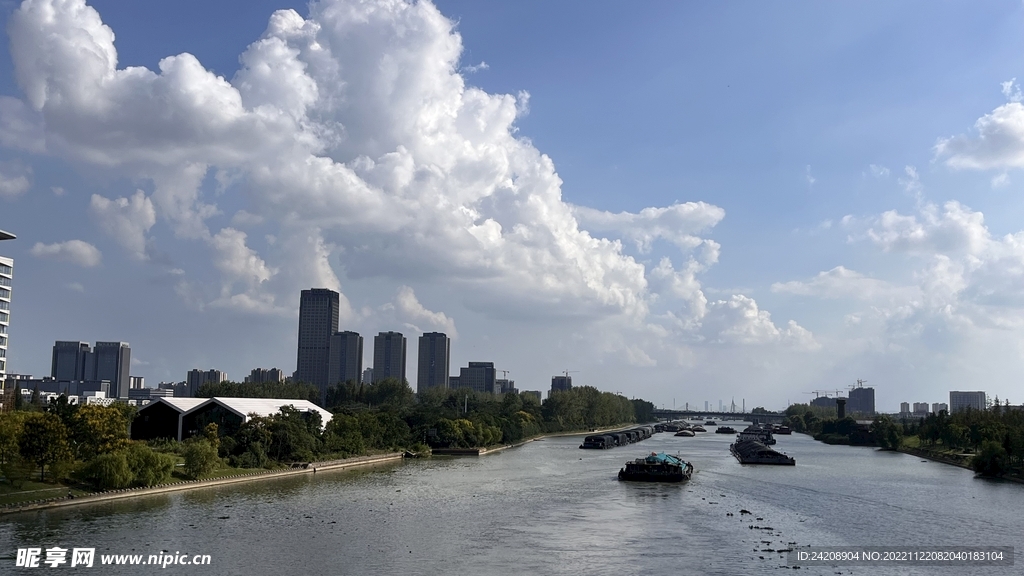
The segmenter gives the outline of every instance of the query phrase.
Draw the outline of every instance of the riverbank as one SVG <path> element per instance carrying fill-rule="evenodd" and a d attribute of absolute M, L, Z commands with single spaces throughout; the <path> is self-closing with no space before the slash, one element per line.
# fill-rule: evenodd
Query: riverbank
<path fill-rule="evenodd" d="M 643 425 L 637 424 L 630 425 L 626 424 L 600 429 L 581 431 L 574 431 L 558 432 L 540 435 L 526 439 L 516 443 L 483 448 L 444 448 L 432 449 L 432 454 L 437 455 L 464 456 L 480 456 L 522 446 L 530 442 L 541 440 L 545 438 L 579 435 L 586 435 L 599 434 L 605 432 L 626 430 L 632 427 Z"/>
<path fill-rule="evenodd" d="M 353 467 L 365 466 L 403 459 L 403 452 L 350 458 L 346 459 L 307 463 L 300 467 L 254 472 L 205 480 L 185 481 L 144 488 L 134 488 L 108 491 L 72 498 L 55 498 L 8 505 L 0 508 L 0 515 L 87 504 L 210 487 L 303 474 L 313 474 L 318 471 L 337 470 Z"/>
<path fill-rule="evenodd" d="M 184 481 L 145 488 L 132 488 L 107 491 L 70 498 L 62 497 L 38 500 L 0 506 L 0 515 L 79 505 L 202 488 L 275 478 L 299 474 L 312 474 L 318 471 L 335 470 L 359 466 L 364 466 L 402 459 L 405 453 L 398 452 L 379 455 L 364 456 L 332 461 L 313 462 L 297 467 L 275 470 L 252 472 L 204 480 Z M 479 456 L 499 452 L 549 437 L 569 436 L 624 429 L 621 425 L 601 430 L 562 432 L 546 434 L 526 439 L 516 443 L 484 448 L 456 449 L 436 449 L 431 452 L 438 455 L 469 456 Z"/>

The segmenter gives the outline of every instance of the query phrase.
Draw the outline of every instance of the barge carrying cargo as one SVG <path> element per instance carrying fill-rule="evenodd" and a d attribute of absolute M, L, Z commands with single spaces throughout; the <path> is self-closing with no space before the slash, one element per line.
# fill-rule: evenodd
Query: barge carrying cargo
<path fill-rule="evenodd" d="M 740 463 L 747 464 L 795 465 L 795 459 L 783 453 L 778 452 L 766 445 L 756 440 L 737 440 L 734 444 L 730 445 L 730 450 Z"/>
<path fill-rule="evenodd" d="M 689 480 L 693 472 L 693 465 L 677 457 L 661 453 L 652 453 L 644 458 L 639 458 L 625 464 L 618 474 L 618 479 L 624 481 L 663 482 L 680 482 Z"/>

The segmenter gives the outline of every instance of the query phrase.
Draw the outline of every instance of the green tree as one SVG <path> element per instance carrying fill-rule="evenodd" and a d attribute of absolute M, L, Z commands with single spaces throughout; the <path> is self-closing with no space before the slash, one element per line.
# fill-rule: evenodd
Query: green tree
<path fill-rule="evenodd" d="M 99 489 L 121 489 L 131 486 L 134 476 L 124 452 L 98 454 L 88 462 L 85 468 L 84 475 L 89 480 Z"/>
<path fill-rule="evenodd" d="M 12 459 L 19 457 L 19 440 L 23 431 L 24 427 L 25 414 L 21 412 L 8 412 L 6 413 L 0 413 L 0 464 L 6 463 Z"/>
<path fill-rule="evenodd" d="M 344 414 L 335 414 L 326 427 L 325 438 L 325 446 L 328 451 L 335 453 L 340 453 L 344 456 L 357 455 L 365 453 L 366 448 L 357 417 Z"/>
<path fill-rule="evenodd" d="M 59 462 L 69 461 L 74 459 L 69 446 L 67 429 L 58 416 L 50 413 L 35 413 L 26 418 L 23 431 L 19 439 L 19 451 L 22 456 L 39 467 L 41 481 L 45 479 L 45 469 L 47 465 L 52 465 Z"/>
<path fill-rule="evenodd" d="M 58 398 L 52 399 L 46 409 L 49 412 L 56 414 L 66 426 L 71 427 L 72 418 L 79 406 L 75 404 L 70 403 L 66 394 L 61 394 Z"/>
<path fill-rule="evenodd" d="M 884 449 L 896 450 L 902 445 L 903 437 L 902 432 L 899 425 L 887 416 L 879 416 L 873 422 L 870 428 L 870 432 L 876 445 Z"/>
<path fill-rule="evenodd" d="M 16 411 L 24 410 L 24 401 L 20 384 L 16 384 L 14 390 L 14 397 L 13 404 Z"/>
<path fill-rule="evenodd" d="M 79 458 L 90 461 L 95 455 L 119 451 L 127 448 L 130 442 L 128 434 L 128 419 L 120 409 L 114 406 L 87 405 L 79 408 L 71 418 L 71 432 Z"/>
<path fill-rule="evenodd" d="M 220 461 L 218 457 L 217 450 L 204 439 L 198 438 L 194 438 L 186 442 L 182 450 L 182 454 L 184 458 L 184 465 L 183 470 L 186 475 L 194 480 L 208 475 L 216 469 Z"/>
<path fill-rule="evenodd" d="M 1010 468 L 1009 458 L 1005 449 L 1000 443 L 990 440 L 982 443 L 980 451 L 972 458 L 972 468 L 977 472 L 985 476 L 1001 476 L 1009 472 Z"/>
<path fill-rule="evenodd" d="M 167 482 L 170 478 L 176 463 L 176 458 L 170 455 L 157 452 L 141 442 L 133 442 L 124 453 L 127 463 L 132 475 L 132 483 L 138 486 L 149 487 Z"/>

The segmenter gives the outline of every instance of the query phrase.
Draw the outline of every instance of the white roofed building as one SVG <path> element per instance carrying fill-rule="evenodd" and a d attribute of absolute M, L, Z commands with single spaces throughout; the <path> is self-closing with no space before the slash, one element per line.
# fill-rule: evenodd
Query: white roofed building
<path fill-rule="evenodd" d="M 263 398 L 239 398 L 231 397 L 197 398 L 166 397 L 155 400 L 141 409 L 132 425 L 132 438 L 142 440 L 157 438 L 168 438 L 183 440 L 201 433 L 209 423 L 216 423 L 221 434 L 232 434 L 253 415 L 266 417 L 280 413 L 283 407 L 289 406 L 310 417 L 314 414 L 319 415 L 321 429 L 329 422 L 333 415 L 328 411 L 306 400 Z"/>

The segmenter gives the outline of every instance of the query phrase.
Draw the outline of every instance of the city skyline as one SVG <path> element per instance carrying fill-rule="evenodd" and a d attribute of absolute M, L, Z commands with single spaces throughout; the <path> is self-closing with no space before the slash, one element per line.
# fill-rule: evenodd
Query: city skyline
<path fill-rule="evenodd" d="M 133 375 L 178 381 L 191 368 L 213 366 L 239 376 L 259 365 L 295 369 L 300 289 L 315 286 L 337 290 L 340 325 L 361 335 L 396 330 L 415 342 L 423 333 L 444 332 L 452 340 L 451 367 L 484 360 L 511 371 L 520 389 L 544 389 L 551 376 L 569 369 L 578 383 L 670 405 L 675 397 L 698 403 L 721 393 L 778 410 L 813 389 L 844 388 L 861 378 L 877 385 L 875 404 L 884 412 L 907 400 L 943 401 L 950 390 L 981 390 L 1019 404 L 1016 377 L 1024 368 L 1024 284 L 1020 277 L 1024 98 L 1024 7 L 1018 2 L 935 5 L 914 0 L 865 12 L 853 3 L 730 6 L 680 3 L 643 11 L 620 3 L 349 3 L 342 0 L 221 3 L 196 15 L 179 2 L 38 2 L 5 4 L 0 83 L 0 227 L 17 235 L 0 252 L 17 261 L 6 371 L 45 375 L 54 340 L 130 341 Z"/>

